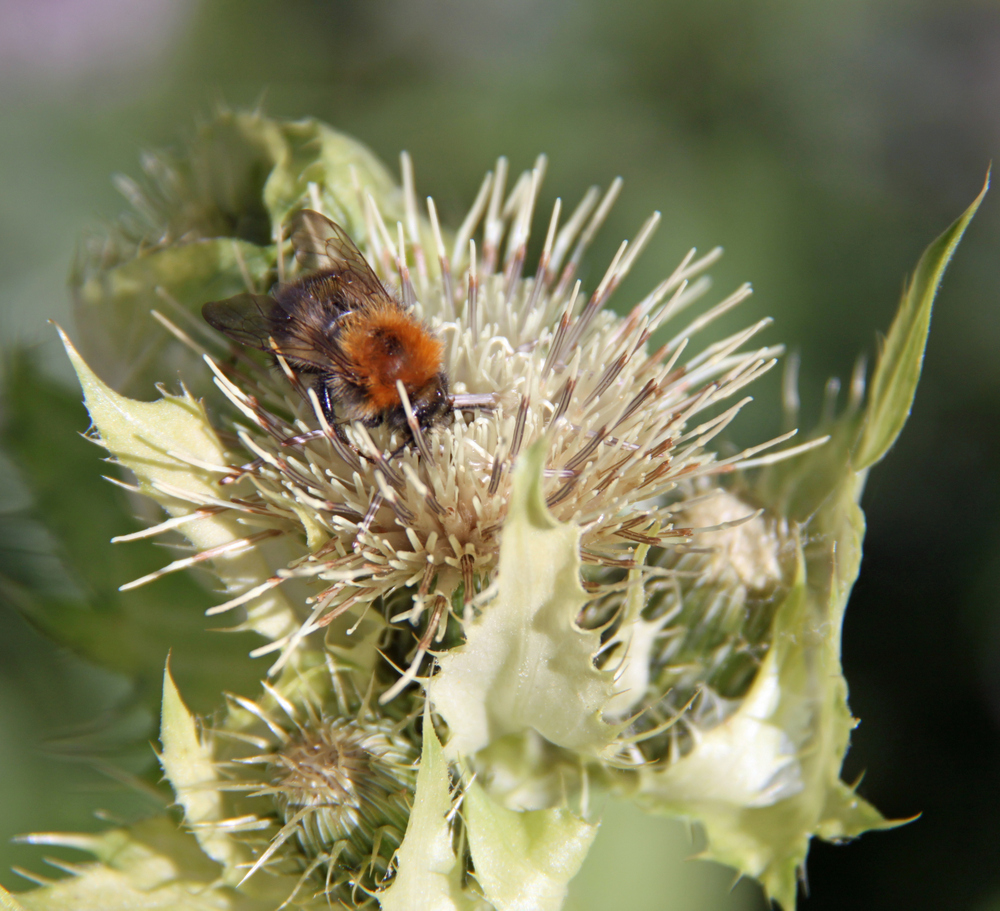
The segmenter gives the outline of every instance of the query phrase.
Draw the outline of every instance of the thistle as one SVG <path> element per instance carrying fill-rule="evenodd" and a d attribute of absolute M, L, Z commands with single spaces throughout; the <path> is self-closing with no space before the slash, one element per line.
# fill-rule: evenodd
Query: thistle
<path fill-rule="evenodd" d="M 749 296 L 748 286 L 686 316 L 709 290 L 704 274 L 720 253 L 691 254 L 621 317 L 606 306 L 660 222 L 656 213 L 621 247 L 594 288 L 576 274 L 620 189 L 590 190 L 576 206 L 536 212 L 545 159 L 508 184 L 504 158 L 486 177 L 466 218 L 454 232 L 440 226 L 432 199 L 420 205 L 409 159 L 403 155 L 401 191 L 365 149 L 322 125 L 226 113 L 203 130 L 187 157 L 148 161 L 149 185 L 127 184 L 144 224 L 122 221 L 76 269 L 77 311 L 85 316 L 84 352 L 113 383 L 102 382 L 64 335 L 94 423 L 92 435 L 132 475 L 131 490 L 157 501 L 167 518 L 119 540 L 181 535 L 189 554 L 122 586 L 132 590 L 194 567 L 211 568 L 220 594 L 207 613 L 264 637 L 252 657 L 270 656 L 257 695 L 230 695 L 214 718 L 200 727 L 166 674 L 160 760 L 193 838 L 215 866 L 212 877 L 179 866 L 176 888 L 212 894 L 225 907 L 558 908 L 595 835 L 594 791 L 629 797 L 649 809 L 700 822 L 707 837 L 705 855 L 759 879 L 770 896 L 790 908 L 810 837 L 841 839 L 890 824 L 838 777 L 852 726 L 839 659 L 839 624 L 859 563 L 863 520 L 857 504 L 866 471 L 885 454 L 904 423 L 916 386 L 934 291 L 977 202 L 923 257 L 875 369 L 867 401 L 860 373 L 847 412 L 800 444 L 789 433 L 722 458 L 717 442 L 748 400 L 746 388 L 776 364 L 782 348 L 759 341 L 768 319 L 701 347 L 697 334 Z M 303 273 L 287 241 L 290 218 L 306 207 L 330 218 L 350 234 L 387 289 L 440 339 L 454 412 L 432 426 L 421 426 L 403 389 L 408 430 L 332 424 L 314 392 L 280 353 L 273 367 L 234 346 L 197 317 L 201 303 L 245 290 L 258 295 Z M 141 376 L 164 376 L 179 367 L 186 388 L 150 404 L 132 400 Z M 236 199 L 219 193 L 215 169 L 231 159 Z M 541 255 L 529 262 L 528 237 L 541 225 Z M 151 888 L 137 868 L 124 873 L 132 890 Z M 58 883 L 32 894 L 37 908 L 62 888 Z M 137 839 L 138 828 L 101 838 Z M 101 858 L 105 841 L 87 843 Z"/>

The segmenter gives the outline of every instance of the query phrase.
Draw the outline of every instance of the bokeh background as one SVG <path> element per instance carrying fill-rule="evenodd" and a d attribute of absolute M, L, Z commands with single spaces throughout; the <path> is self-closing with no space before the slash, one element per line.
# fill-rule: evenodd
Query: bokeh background
<path fill-rule="evenodd" d="M 501 152 L 518 171 L 546 151 L 550 164 L 543 198 L 576 201 L 588 186 L 623 175 L 626 189 L 589 261 L 596 272 L 652 208 L 664 211 L 664 226 L 617 298 L 622 307 L 667 272 L 689 246 L 727 248 L 714 274 L 719 295 L 749 278 L 757 291 L 738 319 L 776 318 L 768 337 L 800 353 L 804 426 L 818 418 L 827 377 L 848 375 L 858 353 L 874 353 L 876 332 L 888 328 L 904 279 L 925 246 L 971 202 L 1000 146 L 1000 6 L 989 0 L 516 0 L 474 3 L 457 0 L 0 0 L 0 336 L 4 347 L 31 345 L 50 374 L 71 382 L 46 318 L 69 321 L 65 279 L 80 230 L 123 207 L 109 180 L 114 171 L 136 174 L 141 150 L 176 145 L 219 105 L 260 106 L 270 115 L 319 117 L 365 141 L 391 165 L 402 148 L 414 157 L 420 191 L 434 195 L 447 220 L 454 221 Z M 1000 199 L 988 196 L 944 281 L 912 419 L 899 443 L 871 477 L 864 501 L 870 523 L 863 569 L 847 615 L 843 657 L 858 727 L 844 773 L 889 817 L 922 816 L 904 828 L 839 847 L 815 844 L 809 857 L 807 911 L 826 909 L 1000 909 L 1000 457 Z M 41 640 L 7 603 L 0 608 L 0 884 L 23 889 L 10 864 L 41 870 L 39 850 L 7 843 L 19 831 L 96 828 L 95 806 L 125 815 L 133 810 L 120 782 L 73 758 L 74 738 L 126 710 L 129 686 Z M 753 883 L 733 884 L 729 870 L 683 859 L 697 850 L 682 827 L 612 805 L 594 851 L 572 889 L 572 909 L 760 909 L 764 904 Z M 758 441 L 780 423 L 775 376 L 734 432 L 740 442 Z M 0 488 L 0 519 L 21 504 L 15 484 Z M 142 737 L 149 717 L 131 721 Z"/>

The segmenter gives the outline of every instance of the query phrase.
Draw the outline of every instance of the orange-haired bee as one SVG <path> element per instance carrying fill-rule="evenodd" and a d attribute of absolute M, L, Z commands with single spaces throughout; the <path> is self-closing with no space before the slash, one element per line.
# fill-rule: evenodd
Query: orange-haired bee
<path fill-rule="evenodd" d="M 364 257 L 342 228 L 314 210 L 302 210 L 294 221 L 291 240 L 298 261 L 314 271 L 294 282 L 278 285 L 267 295 L 244 293 L 225 300 L 206 303 L 201 312 L 208 323 L 239 343 L 280 355 L 298 372 L 315 376 L 314 387 L 324 416 L 343 440 L 339 421 L 357 421 L 370 428 L 385 423 L 390 429 L 409 430 L 397 383 L 401 381 L 419 426 L 424 430 L 453 412 L 453 402 L 448 393 L 448 379 L 442 368 L 443 344 L 433 333 L 386 290 Z"/>

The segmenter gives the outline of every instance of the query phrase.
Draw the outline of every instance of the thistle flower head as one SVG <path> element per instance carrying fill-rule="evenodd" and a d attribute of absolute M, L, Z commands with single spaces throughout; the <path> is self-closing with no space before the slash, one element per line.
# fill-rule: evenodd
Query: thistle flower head
<path fill-rule="evenodd" d="M 151 404 L 129 400 L 100 381 L 66 340 L 101 441 L 169 515 L 164 523 L 123 538 L 180 532 L 194 551 L 125 587 L 198 565 L 211 565 L 226 593 L 209 615 L 229 614 L 268 640 L 252 654 L 275 656 L 260 700 L 231 697 L 224 720 L 203 739 L 169 678 L 164 687 L 163 765 L 200 847 L 225 870 L 223 881 L 244 891 L 269 873 L 287 906 L 338 901 L 350 908 L 375 898 L 385 911 L 427 904 L 454 910 L 482 900 L 497 908 L 557 909 L 595 834 L 589 793 L 599 787 L 704 825 L 710 856 L 760 879 L 771 895 L 789 906 L 810 837 L 845 838 L 888 823 L 838 778 L 852 724 L 839 663 L 839 622 L 861 557 L 859 496 L 865 472 L 892 445 L 911 403 L 933 290 L 974 206 L 922 261 L 875 371 L 872 396 L 833 424 L 830 435 L 778 450 L 789 434 L 722 458 L 715 442 L 747 401 L 744 389 L 774 365 L 781 349 L 756 341 L 767 319 L 699 348 L 698 333 L 749 295 L 745 286 L 689 319 L 683 313 L 708 290 L 704 273 L 719 254 L 690 255 L 620 317 L 607 306 L 660 221 L 656 213 L 618 251 L 596 285 L 586 288 L 576 274 L 621 187 L 589 191 L 571 212 L 536 213 L 545 159 L 507 186 L 507 162 L 498 160 L 457 232 L 442 230 L 431 199 L 422 215 L 408 157 L 402 159 L 402 193 L 365 149 L 313 121 L 287 125 L 254 115 L 223 115 L 188 161 L 146 169 L 165 193 L 128 188 L 147 220 L 112 235 L 108 261 L 89 260 L 78 272 L 77 299 L 95 351 L 117 356 L 117 376 L 133 376 L 135 364 L 183 364 L 184 381 L 207 395 L 203 406 L 186 390 Z M 304 274 L 287 240 L 294 213 L 309 208 L 334 220 L 353 238 L 387 290 L 440 340 L 451 408 L 441 420 L 421 422 L 400 383 L 406 426 L 330 424 L 331 410 L 277 345 L 273 364 L 233 345 L 192 312 L 209 299 L 267 290 Z M 247 181 L 239 204 L 202 186 L 230 156 Z M 187 352 L 136 324 L 149 305 Z M 216 388 L 198 379 L 191 352 L 208 363 Z M 106 303 L 118 318 L 102 337 L 97 317 Z M 528 261 L 529 236 L 541 225 L 538 263 Z"/>
<path fill-rule="evenodd" d="M 309 617 L 273 645 L 287 656 L 304 637 L 358 606 L 382 599 L 391 623 L 417 627 L 416 659 L 405 647 L 399 655 L 414 672 L 424 651 L 447 638 L 449 616 L 463 624 L 494 574 L 510 495 L 511 469 L 521 453 L 538 440 L 545 440 L 544 489 L 546 506 L 556 520 L 580 526 L 582 560 L 597 569 L 591 582 L 599 586 L 604 569 L 629 568 L 637 544 L 674 548 L 753 516 L 753 508 L 701 527 L 677 522 L 684 485 L 725 473 L 784 437 L 726 459 L 718 459 L 710 444 L 749 399 L 736 397 L 744 387 L 773 366 L 780 348 L 753 345 L 767 319 L 693 354 L 688 342 L 696 332 L 750 294 L 744 286 L 653 349 L 648 339 L 703 294 L 708 284 L 699 277 L 719 251 L 697 259 L 693 251 L 623 319 L 604 308 L 660 221 L 655 213 L 619 251 L 596 288 L 586 295 L 575 275 L 582 256 L 618 193 L 618 182 L 602 197 L 592 190 L 564 222 L 559 201 L 550 215 L 540 262 L 531 277 L 524 277 L 526 253 L 544 160 L 506 192 L 502 159 L 451 244 L 446 246 L 430 202 L 435 249 L 423 247 L 413 191 L 406 195 L 409 230 L 398 222 L 394 239 L 370 195 L 360 245 L 388 288 L 423 317 L 443 343 L 444 365 L 456 411 L 433 428 L 421 428 L 406 401 L 412 435 L 356 425 L 335 433 L 305 384 L 285 362 L 277 375 L 262 374 L 243 360 L 228 368 L 219 356 L 210 361 L 217 383 L 240 414 L 236 432 L 248 460 L 225 476 L 240 511 L 251 511 L 267 533 L 306 541 L 303 553 L 275 574 L 268 585 L 303 578 L 314 584 Z M 247 603 L 245 592 L 217 608 L 218 612 Z M 282 270 L 286 281 L 297 274 L 291 260 Z M 311 201 L 322 210 L 323 196 L 314 186 Z"/>

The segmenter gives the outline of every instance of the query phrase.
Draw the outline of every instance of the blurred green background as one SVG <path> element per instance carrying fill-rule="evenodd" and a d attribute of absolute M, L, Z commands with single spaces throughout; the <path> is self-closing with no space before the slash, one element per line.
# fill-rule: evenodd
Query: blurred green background
<path fill-rule="evenodd" d="M 664 212 L 664 225 L 616 300 L 623 307 L 669 270 L 689 246 L 727 248 L 715 274 L 717 295 L 751 279 L 757 292 L 730 325 L 774 315 L 768 338 L 802 354 L 803 426 L 818 418 L 827 377 L 844 376 L 890 322 L 904 279 L 925 246 L 972 201 L 1000 144 L 1000 6 L 986 0 L 622 0 L 564 0 L 333 2 L 329 0 L 2 0 L 0 14 L 0 332 L 4 347 L 31 344 L 54 377 L 70 381 L 47 318 L 69 322 L 65 279 L 80 230 L 123 207 L 109 179 L 113 172 L 137 173 L 140 150 L 176 145 L 219 104 L 262 107 L 273 116 L 316 116 L 360 138 L 394 167 L 401 148 L 413 154 L 420 192 L 432 195 L 453 224 L 499 153 L 518 171 L 544 151 L 551 160 L 542 199 L 575 202 L 589 185 L 624 176 L 624 192 L 590 259 L 592 277 L 654 207 Z M 1000 358 L 999 203 L 988 197 L 944 281 L 913 416 L 899 444 L 871 478 L 864 502 L 870 521 L 865 560 L 845 624 L 844 660 L 854 714 L 861 718 L 844 774 L 889 817 L 923 816 L 904 828 L 841 847 L 813 845 L 803 909 L 1000 909 Z M 110 716 L 143 736 L 150 719 L 132 706 L 128 684 L 45 643 L 6 602 L 0 613 L 0 883 L 22 889 L 12 863 L 40 870 L 40 850 L 7 843 L 19 831 L 96 828 L 95 807 L 127 815 L 138 811 L 119 783 L 80 759 L 75 744 Z M 759 890 L 724 870 L 680 859 L 696 851 L 682 827 L 612 805 L 595 850 L 573 888 L 572 909 L 759 909 Z M 733 432 L 740 442 L 757 442 L 780 423 L 775 376 Z M 0 522 L 24 503 L 10 483 L 0 489 Z M 47 546 L 41 528 L 36 539 L 15 542 L 28 552 Z M 130 759 L 138 771 L 151 755 L 144 747 Z"/>

